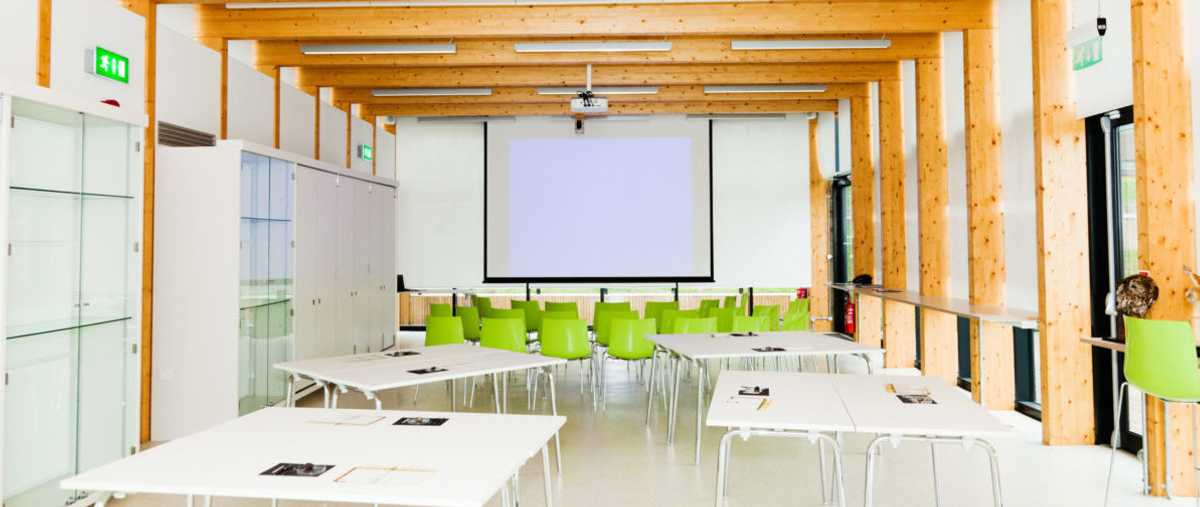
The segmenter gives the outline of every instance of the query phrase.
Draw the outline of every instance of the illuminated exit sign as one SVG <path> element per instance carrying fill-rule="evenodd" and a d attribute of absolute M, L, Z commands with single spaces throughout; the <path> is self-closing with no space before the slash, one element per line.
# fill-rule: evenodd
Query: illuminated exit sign
<path fill-rule="evenodd" d="M 359 158 L 363 160 L 370 161 L 373 159 L 373 149 L 371 145 L 363 144 L 358 146 L 358 152 Z"/>
<path fill-rule="evenodd" d="M 86 72 L 125 84 L 129 83 L 130 64 L 127 57 L 98 46 L 93 49 L 89 50 L 86 65 Z"/>

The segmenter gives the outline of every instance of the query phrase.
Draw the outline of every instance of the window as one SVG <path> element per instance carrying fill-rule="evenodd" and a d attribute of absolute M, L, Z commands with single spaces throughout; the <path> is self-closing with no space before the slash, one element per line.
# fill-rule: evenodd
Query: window
<path fill-rule="evenodd" d="M 839 177 L 831 183 L 831 196 L 832 200 L 830 208 L 832 229 L 832 245 L 831 252 L 832 260 L 831 273 L 832 281 L 836 283 L 847 283 L 853 278 L 853 220 L 851 190 L 851 180 L 846 177 Z M 834 331 L 846 332 L 846 323 L 844 319 L 846 303 L 850 300 L 844 291 L 837 290 L 832 291 Z"/>

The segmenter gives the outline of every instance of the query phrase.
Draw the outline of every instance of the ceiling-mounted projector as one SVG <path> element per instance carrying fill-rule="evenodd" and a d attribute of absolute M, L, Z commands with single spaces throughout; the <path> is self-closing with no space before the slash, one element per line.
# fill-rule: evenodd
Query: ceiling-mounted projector
<path fill-rule="evenodd" d="M 608 99 L 603 97 L 596 97 L 590 89 L 580 91 L 576 97 L 571 100 L 571 112 L 579 114 L 599 114 L 608 112 Z"/>

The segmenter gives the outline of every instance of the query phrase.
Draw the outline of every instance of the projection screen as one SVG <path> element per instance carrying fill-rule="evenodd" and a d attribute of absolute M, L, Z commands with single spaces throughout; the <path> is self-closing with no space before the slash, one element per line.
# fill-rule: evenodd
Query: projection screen
<path fill-rule="evenodd" d="M 509 283 L 582 282 L 713 282 L 711 127 L 709 120 L 670 116 L 625 121 L 586 120 L 584 132 L 576 134 L 573 120 L 558 118 L 521 118 L 511 121 L 493 121 L 486 123 L 484 202 L 484 282 Z"/>

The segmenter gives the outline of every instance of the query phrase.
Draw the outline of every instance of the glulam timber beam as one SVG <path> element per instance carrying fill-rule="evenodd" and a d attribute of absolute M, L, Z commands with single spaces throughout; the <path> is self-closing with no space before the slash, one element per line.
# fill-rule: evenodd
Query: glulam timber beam
<path fill-rule="evenodd" d="M 812 93 L 728 93 L 706 94 L 702 85 L 672 85 L 658 87 L 657 93 L 614 95 L 608 96 L 612 100 L 622 102 L 670 102 L 727 101 L 833 100 L 844 98 L 866 96 L 868 89 L 867 83 L 828 85 L 826 92 Z M 562 95 L 539 95 L 536 88 L 528 87 L 494 88 L 491 95 L 481 96 L 442 96 L 408 97 L 374 96 L 372 89 L 354 88 L 333 88 L 334 101 L 345 101 L 363 104 L 426 104 L 449 103 L 480 104 L 525 103 L 560 103 L 570 98 Z"/>
<path fill-rule="evenodd" d="M 694 114 L 777 113 L 832 112 L 837 110 L 837 100 L 818 100 L 810 101 L 792 100 L 788 101 L 757 101 L 747 102 L 725 101 L 656 103 L 628 103 L 610 102 L 609 114 L 615 115 L 630 114 Z M 571 115 L 569 104 L 565 100 L 559 103 L 528 104 L 362 104 L 363 113 L 378 116 L 546 116 Z"/>
<path fill-rule="evenodd" d="M 202 36 L 252 40 L 424 38 L 452 38 L 456 40 L 476 38 L 671 36 L 704 35 L 755 35 L 928 33 L 990 27 L 994 19 L 986 2 L 978 0 L 917 0 L 909 1 L 808 1 L 769 3 L 718 3 L 543 5 L 402 7 L 351 7 L 255 9 L 229 9 L 213 4 L 197 10 L 197 25 Z"/>
<path fill-rule="evenodd" d="M 296 67 L 319 66 L 371 66 L 375 67 L 406 66 L 414 67 L 457 66 L 581 65 L 590 64 L 626 65 L 645 64 L 708 64 L 884 62 L 937 56 L 939 34 L 838 35 L 839 38 L 860 39 L 889 38 L 892 47 L 881 49 L 774 50 L 732 50 L 730 37 L 670 37 L 671 50 L 658 52 L 620 52 L 516 53 L 513 39 L 475 39 L 455 40 L 456 50 L 455 54 L 377 54 L 327 55 L 303 54 L 301 45 L 306 43 L 337 44 L 354 43 L 345 39 L 318 40 L 302 42 L 293 40 L 260 41 L 255 44 L 255 60 L 257 65 Z M 409 40 L 389 39 L 368 41 L 373 44 L 398 43 L 418 43 L 443 44 L 449 40 Z M 810 39 L 827 37 L 808 35 L 792 37 L 756 37 L 756 39 Z M 541 39 L 537 42 L 554 42 L 580 40 L 576 38 Z M 662 37 L 623 39 L 662 41 Z"/>
<path fill-rule="evenodd" d="M 829 211 L 830 183 L 822 174 L 820 166 L 818 126 L 818 119 L 809 119 L 807 140 L 809 148 L 808 158 L 811 224 L 810 228 L 812 251 L 811 263 L 812 281 L 809 291 L 810 315 L 813 320 L 813 329 L 817 331 L 832 331 L 830 295 L 830 266 L 827 260 L 830 248 L 830 215 Z"/>
<path fill-rule="evenodd" d="M 594 86 L 647 85 L 827 84 L 832 83 L 859 83 L 899 78 L 899 65 L 893 62 L 848 64 L 672 65 L 593 66 L 592 82 Z M 353 88 L 569 86 L 583 86 L 586 81 L 586 66 L 518 67 L 490 67 L 437 68 L 339 67 L 299 67 L 298 78 L 301 87 L 311 86 Z"/>

